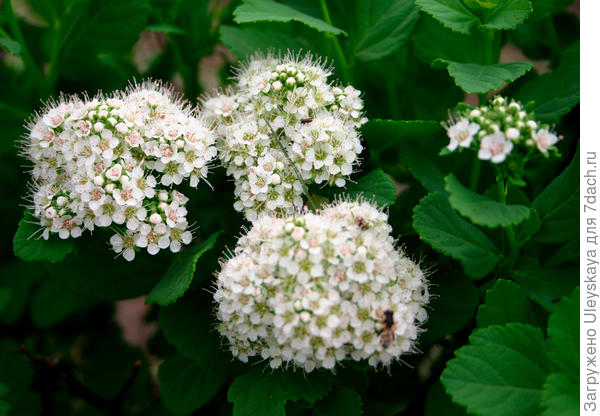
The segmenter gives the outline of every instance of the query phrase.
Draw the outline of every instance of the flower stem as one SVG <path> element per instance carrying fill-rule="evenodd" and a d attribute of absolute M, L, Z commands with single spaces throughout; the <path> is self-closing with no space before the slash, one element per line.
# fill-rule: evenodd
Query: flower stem
<path fill-rule="evenodd" d="M 509 243 L 509 255 L 507 261 L 508 268 L 512 268 L 518 256 L 519 251 L 519 247 L 517 243 L 515 233 L 512 225 L 505 227 Z M 500 176 L 498 176 L 498 182 L 497 180 L 499 200 L 503 205 L 506 205 L 506 201 L 507 187 L 504 179 Z"/>
<path fill-rule="evenodd" d="M 338 39 L 337 36 L 329 33 L 325 36 L 330 39 L 334 52 L 336 56 L 342 76 L 345 82 L 352 83 L 352 75 L 347 61 Z M 319 0 L 324 19 L 327 24 L 333 26 L 326 0 Z"/>

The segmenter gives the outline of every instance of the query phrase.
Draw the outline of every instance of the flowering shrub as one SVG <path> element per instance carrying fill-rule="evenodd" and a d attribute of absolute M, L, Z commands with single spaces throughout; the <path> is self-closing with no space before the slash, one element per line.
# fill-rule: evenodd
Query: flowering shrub
<path fill-rule="evenodd" d="M 568 0 L 233 0 L 80 0 L 74 1 L 4 0 L 0 12 L 0 216 L 3 227 L 0 272 L 0 415 L 309 415 L 382 416 L 403 415 L 548 416 L 577 414 L 579 383 L 579 8 Z"/>

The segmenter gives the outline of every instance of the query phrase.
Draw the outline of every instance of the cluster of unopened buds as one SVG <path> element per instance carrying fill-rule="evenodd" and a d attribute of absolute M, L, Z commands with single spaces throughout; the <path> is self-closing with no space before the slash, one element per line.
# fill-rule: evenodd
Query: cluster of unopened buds
<path fill-rule="evenodd" d="M 413 349 L 420 325 L 427 317 L 425 307 L 429 297 L 423 270 L 396 247 L 386 215 L 368 202 L 338 202 L 315 213 L 298 212 L 287 218 L 269 215 L 261 216 L 247 233 L 240 238 L 231 258 L 224 262 L 218 275 L 214 298 L 217 303 L 217 315 L 220 321 L 219 332 L 227 338 L 233 355 L 245 362 L 252 356 L 260 356 L 274 368 L 291 365 L 309 372 L 317 368 L 333 369 L 337 363 L 346 359 L 367 360 L 370 365 L 386 365 Z"/>
<path fill-rule="evenodd" d="M 60 238 L 79 237 L 84 230 L 93 231 L 95 227 L 109 227 L 116 232 L 110 239 L 113 250 L 128 260 L 134 259 L 136 247 L 145 248 L 151 255 L 169 247 L 175 253 L 191 241 L 192 235 L 188 228 L 186 204 L 188 198 L 172 187 L 186 180 L 194 187 L 207 176 L 209 165 L 216 155 L 215 135 L 195 109 L 173 97 L 170 91 L 155 83 L 149 82 L 106 97 L 100 95 L 92 99 L 64 98 L 57 104 L 50 105 L 30 123 L 23 145 L 23 153 L 32 163 L 31 210 L 42 229 L 43 238 L 48 239 L 50 233 L 57 233 Z"/>
<path fill-rule="evenodd" d="M 533 113 L 520 103 L 497 95 L 492 99 L 490 104 L 477 107 L 461 104 L 456 115 L 445 126 L 450 142 L 447 147 L 448 151 L 453 152 L 461 148 L 468 148 L 477 151 L 479 159 L 488 160 L 496 164 L 504 162 L 515 150 L 519 157 L 538 152 L 545 156 L 557 151 L 555 145 L 560 138 L 552 131 L 550 126 L 536 121 Z"/>
<path fill-rule="evenodd" d="M 335 86 L 328 80 L 332 73 L 320 62 L 308 55 L 301 57 L 290 54 L 283 57 L 270 55 L 256 56 L 238 70 L 233 88 L 202 100 L 206 112 L 217 125 L 219 157 L 235 183 L 235 210 L 244 212 L 248 220 L 254 221 L 262 211 L 289 215 L 304 204 L 303 197 L 310 183 L 344 186 L 346 177 L 352 173 L 362 149 L 358 128 L 366 122 L 360 92 L 351 86 L 343 87 Z"/>

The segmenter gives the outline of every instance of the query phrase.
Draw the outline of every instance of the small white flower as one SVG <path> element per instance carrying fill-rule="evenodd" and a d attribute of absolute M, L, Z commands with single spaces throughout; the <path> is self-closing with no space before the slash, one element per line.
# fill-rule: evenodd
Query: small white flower
<path fill-rule="evenodd" d="M 494 163 L 500 163 L 504 161 L 507 154 L 509 154 L 513 148 L 513 144 L 511 141 L 507 140 L 504 134 L 500 132 L 497 132 L 483 137 L 478 154 L 479 159 L 486 160 L 490 160 Z"/>
<path fill-rule="evenodd" d="M 558 142 L 558 138 L 557 135 L 549 131 L 549 130 L 545 128 L 534 132 L 532 132 L 532 137 L 536 144 L 541 153 L 547 154 L 549 148 Z"/>
<path fill-rule="evenodd" d="M 468 119 L 463 118 L 447 129 L 447 134 L 450 139 L 450 142 L 447 147 L 451 151 L 456 150 L 459 146 L 466 148 L 470 147 L 474 136 L 476 135 L 480 128 L 479 124 L 475 123 L 470 123 Z"/>

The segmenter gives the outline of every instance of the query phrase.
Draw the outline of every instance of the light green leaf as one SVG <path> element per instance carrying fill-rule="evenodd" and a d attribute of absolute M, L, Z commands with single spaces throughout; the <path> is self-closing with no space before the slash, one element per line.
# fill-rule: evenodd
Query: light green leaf
<path fill-rule="evenodd" d="M 458 215 L 451 207 L 446 196 L 440 193 L 431 193 L 420 201 L 414 211 L 413 226 L 422 239 L 435 249 L 461 262 L 467 275 L 475 279 L 484 277 L 493 270 L 498 261 L 498 250 L 484 233 Z"/>
<path fill-rule="evenodd" d="M 460 33 L 468 34 L 474 28 L 478 27 L 480 23 L 479 19 L 459 0 L 416 0 L 416 4 L 426 13 L 432 16 L 446 27 Z"/>
<path fill-rule="evenodd" d="M 531 62 L 519 62 L 503 63 L 488 65 L 483 65 L 472 63 L 462 63 L 439 59 L 433 62 L 433 67 L 446 67 L 450 76 L 454 79 L 456 84 L 468 93 L 485 93 L 499 88 L 503 86 L 505 82 L 511 82 L 520 77 L 532 68 Z"/>
<path fill-rule="evenodd" d="M 146 299 L 146 303 L 150 303 L 154 302 L 164 306 L 174 302 L 185 293 L 192 281 L 196 267 L 196 262 L 204 253 L 212 248 L 221 232 L 220 231 L 213 234 L 202 243 L 188 247 L 176 255 L 165 275 L 153 289 Z"/>
<path fill-rule="evenodd" d="M 356 179 L 356 183 L 348 183 L 343 193 L 354 199 L 361 197 L 374 201 L 381 207 L 393 204 L 396 198 L 396 188 L 393 179 L 382 170 L 380 169 L 375 169 L 366 175 Z"/>
<path fill-rule="evenodd" d="M 234 10 L 233 14 L 235 23 L 244 23 L 264 21 L 283 22 L 297 21 L 322 32 L 336 35 L 340 34 L 347 35 L 344 31 L 328 24 L 322 20 L 299 11 L 287 5 L 269 0 L 243 0 L 243 3 Z"/>
<path fill-rule="evenodd" d="M 266 29 L 257 29 L 251 26 L 245 25 L 236 27 L 236 26 L 221 25 L 219 29 L 220 38 L 223 43 L 228 46 L 234 55 L 241 59 L 251 56 L 258 51 L 279 50 L 299 50 L 306 46 L 295 37 L 289 34 Z"/>
<path fill-rule="evenodd" d="M 541 226 L 538 232 L 534 237 L 535 240 L 548 243 L 557 242 L 561 242 L 566 240 L 579 238 L 579 147 L 571 162 L 564 171 L 549 184 L 535 199 L 532 203 L 532 207 L 537 211 L 542 222 Z"/>
<path fill-rule="evenodd" d="M 354 18 L 354 29 L 350 33 L 349 38 L 351 53 L 357 60 L 364 61 L 377 60 L 389 55 L 399 49 L 408 39 L 418 19 L 419 10 L 412 1 L 400 0 L 360 0 L 353 6 Z"/>
<path fill-rule="evenodd" d="M 498 279 L 492 288 L 487 291 L 485 298 L 485 302 L 479 308 L 477 315 L 477 323 L 478 327 L 482 328 L 494 325 L 501 325 L 513 322 L 538 325 L 539 323 L 533 313 L 532 306 L 525 293 L 519 286 L 512 282 L 504 279 Z"/>
<path fill-rule="evenodd" d="M 506 227 L 512 225 L 516 225 L 529 218 L 530 212 L 528 207 L 521 205 L 504 205 L 485 196 L 476 193 L 464 187 L 452 173 L 445 178 L 446 185 L 445 188 L 449 195 L 449 202 L 453 208 L 476 224 L 492 228 L 497 227 Z"/>
<path fill-rule="evenodd" d="M 556 368 L 560 371 L 568 375 L 573 382 L 577 383 L 579 379 L 580 352 L 579 343 L 579 289 L 577 287 L 569 297 L 565 297 L 558 305 L 556 309 L 550 316 L 548 323 L 548 356 Z"/>
<path fill-rule="evenodd" d="M 563 268 L 559 269 L 555 268 L 549 269 L 535 267 L 528 269 L 517 269 L 512 272 L 512 277 L 522 288 L 526 290 L 531 299 L 535 301 L 546 309 L 551 311 L 555 309 L 557 305 L 557 301 L 563 297 L 569 295 L 573 289 L 578 284 L 579 272 L 579 268 Z"/>
<path fill-rule="evenodd" d="M 328 374 L 317 372 L 306 374 L 300 371 L 292 372 L 277 371 L 273 373 L 269 372 L 264 372 L 259 367 L 237 377 L 229 389 L 228 400 L 233 403 L 233 416 L 285 416 L 285 405 L 287 401 L 294 401 L 302 399 L 313 403 L 325 396 L 332 387 L 332 379 Z"/>
<path fill-rule="evenodd" d="M 536 119 L 546 122 L 551 122 L 557 120 L 568 112 L 580 102 L 580 94 L 579 41 L 564 50 L 560 61 L 560 65 L 554 71 L 544 74 L 530 82 L 526 84 L 515 94 L 515 98 L 523 102 L 535 101 L 534 108 Z"/>
<path fill-rule="evenodd" d="M 556 373 L 549 375 L 544 386 L 544 390 L 542 398 L 542 405 L 545 409 L 542 416 L 569 416 L 578 415 L 580 410 L 579 393 L 579 382 L 573 382 L 566 373 Z"/>
<path fill-rule="evenodd" d="M 226 376 L 223 372 L 217 371 L 217 366 L 210 367 L 202 366 L 182 356 L 176 355 L 165 360 L 161 365 L 158 372 L 158 378 L 161 396 L 166 407 L 171 411 L 177 414 L 188 414 L 201 407 L 214 397 L 226 380 Z"/>
<path fill-rule="evenodd" d="M 504 29 L 504 30 L 516 28 L 517 24 L 523 23 L 532 11 L 532 7 L 529 0 L 502 0 L 494 7 L 488 8 L 483 11 L 483 27 L 489 29 L 497 30 Z"/>
<path fill-rule="evenodd" d="M 425 346 L 446 336 L 457 332 L 470 323 L 474 316 L 479 302 L 478 291 L 472 280 L 459 270 L 455 268 L 450 270 L 445 269 L 444 273 L 434 273 L 430 278 L 430 309 L 427 321 L 423 326 L 425 331 L 417 340 L 417 346 Z M 462 300 L 458 303 L 456 299 Z"/>
<path fill-rule="evenodd" d="M 7 38 L 0 38 L 0 47 L 15 56 L 19 56 L 21 52 L 22 48 L 20 43 L 14 40 Z"/>
<path fill-rule="evenodd" d="M 55 235 L 51 236 L 49 240 L 45 240 L 41 237 L 39 221 L 32 217 L 33 216 L 27 211 L 19 223 L 18 227 L 13 239 L 13 250 L 16 256 L 26 261 L 36 261 L 47 260 L 51 262 L 57 262 L 61 260 L 74 249 L 74 242 L 71 238 L 64 240 L 60 239 Z"/>
<path fill-rule="evenodd" d="M 454 401 L 467 407 L 469 413 L 490 416 L 539 416 L 543 385 L 549 371 L 549 362 L 546 355 L 543 335 L 539 328 L 528 325 L 510 323 L 504 326 L 493 326 L 475 331 L 469 338 L 470 344 L 456 351 L 456 357 L 448 362 L 441 378 L 444 385 Z"/>
<path fill-rule="evenodd" d="M 336 416 L 340 415 L 349 416 L 360 416 L 362 413 L 362 401 L 360 395 L 352 388 L 348 387 L 338 386 L 331 391 L 326 397 L 315 404 L 314 409 L 315 414 L 321 416 Z"/>

